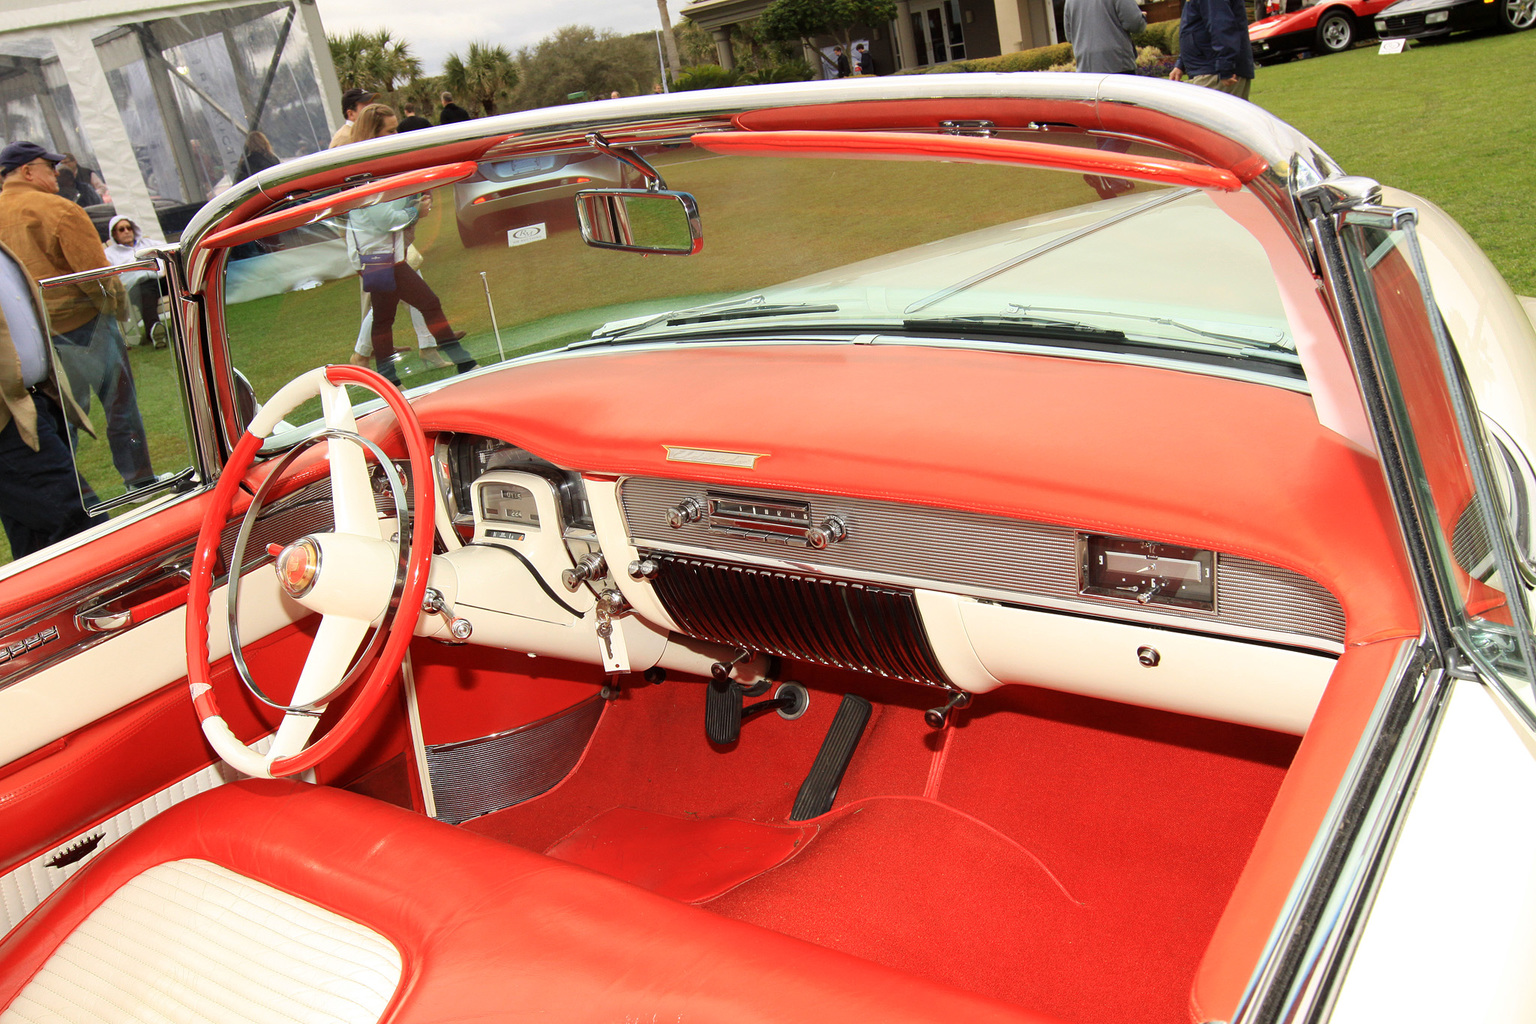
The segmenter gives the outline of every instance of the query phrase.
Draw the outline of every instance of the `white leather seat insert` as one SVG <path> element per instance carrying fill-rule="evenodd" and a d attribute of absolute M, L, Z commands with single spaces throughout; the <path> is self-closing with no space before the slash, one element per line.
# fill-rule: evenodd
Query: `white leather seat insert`
<path fill-rule="evenodd" d="M 400 981 L 403 965 L 397 948 L 381 934 L 289 894 L 198 858 L 161 863 L 133 878 L 94 910 L 58 948 L 0 1018 L 0 1024 L 126 1024 L 131 1021 L 161 1024 L 377 1024 Z"/>

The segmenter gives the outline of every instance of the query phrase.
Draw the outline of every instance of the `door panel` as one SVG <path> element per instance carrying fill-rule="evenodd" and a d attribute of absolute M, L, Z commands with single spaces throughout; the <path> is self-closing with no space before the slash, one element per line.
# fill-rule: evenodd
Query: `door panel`
<path fill-rule="evenodd" d="M 0 875 L 0 900 L 7 915 L 22 914 L 98 849 L 180 798 L 223 781 L 191 703 L 186 681 L 185 585 L 167 566 L 177 567 L 191 550 L 208 498 L 200 493 L 134 512 L 103 530 L 66 541 L 49 557 L 12 569 L 0 585 L 0 649 L 20 651 L 0 663 Z M 247 662 L 255 676 L 279 696 L 291 688 L 313 636 L 314 616 L 281 593 L 265 545 L 330 526 L 329 483 L 320 464 L 303 467 L 263 512 L 250 541 L 240 600 L 241 630 Z M 222 712 L 236 734 L 248 742 L 272 731 L 278 715 L 244 692 L 231 667 L 225 604 L 226 586 L 213 592 L 210 649 Z M 353 743 L 354 749 L 325 766 L 328 779 L 349 778 L 402 751 L 401 728 L 396 724 Z M 224 562 L 230 559 L 238 520 L 224 530 Z M 106 630 L 88 628 L 82 613 L 105 617 Z M 28 863 L 40 855 L 57 864 Z M 26 638 L 50 636 L 29 646 Z"/>

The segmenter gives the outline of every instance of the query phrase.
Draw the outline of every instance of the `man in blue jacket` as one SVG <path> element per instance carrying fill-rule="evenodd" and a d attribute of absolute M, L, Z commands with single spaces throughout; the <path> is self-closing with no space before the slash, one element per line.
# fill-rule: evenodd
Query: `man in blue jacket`
<path fill-rule="evenodd" d="M 1255 70 L 1248 30 L 1246 7 L 1241 0 L 1186 0 L 1181 17 L 1179 36 L 1180 54 L 1170 75 L 1172 81 L 1188 80 L 1197 85 L 1220 90 L 1244 99 L 1248 97 Z"/>

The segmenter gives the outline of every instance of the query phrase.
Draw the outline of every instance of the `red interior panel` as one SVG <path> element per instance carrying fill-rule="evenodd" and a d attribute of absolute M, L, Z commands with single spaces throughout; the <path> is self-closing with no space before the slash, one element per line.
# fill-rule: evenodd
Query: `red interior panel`
<path fill-rule="evenodd" d="M 7 871 L 168 786 L 198 772 L 218 759 L 201 733 L 185 681 L 178 681 L 48 746 L 0 778 L 0 874 Z M 245 646 L 247 661 L 258 678 L 291 681 L 297 677 L 295 651 L 309 644 L 307 632 L 300 623 Z M 215 667 L 215 678 L 228 706 L 227 720 L 238 737 L 248 742 L 274 729 L 278 715 L 244 693 L 227 658 Z"/>
<path fill-rule="evenodd" d="M 1192 1019 L 1197 1022 L 1231 1019 L 1370 717 L 1403 645 L 1396 642 L 1381 642 L 1348 650 L 1338 663 L 1307 732 L 1303 738 L 1199 968 L 1191 996 Z"/>
<path fill-rule="evenodd" d="M 454 646 L 418 639 L 412 648 L 414 674 L 424 742 L 429 745 L 456 742 L 491 735 L 524 725 L 564 710 L 598 693 L 602 685 L 601 668 L 548 658 L 530 659 L 519 653 L 474 645 Z"/>
<path fill-rule="evenodd" d="M 1176 371 L 1021 354 L 871 345 L 754 346 L 753 344 L 596 354 L 572 373 L 571 362 L 525 364 L 417 399 L 417 412 L 427 430 L 470 431 L 506 439 L 561 465 L 604 473 L 635 473 L 744 487 L 799 489 L 990 513 L 1221 550 L 1294 569 L 1325 584 L 1343 604 L 1349 643 L 1418 633 L 1418 613 L 1378 464 L 1372 456 L 1318 424 L 1309 397 L 1277 388 Z M 665 444 L 764 454 L 753 470 L 668 462 Z M 594 404 L 589 395 L 638 396 L 645 395 Z M 992 430 L 978 434 L 977 416 L 990 418 Z M 655 396 L 688 396 L 688 401 L 655 401 Z"/>

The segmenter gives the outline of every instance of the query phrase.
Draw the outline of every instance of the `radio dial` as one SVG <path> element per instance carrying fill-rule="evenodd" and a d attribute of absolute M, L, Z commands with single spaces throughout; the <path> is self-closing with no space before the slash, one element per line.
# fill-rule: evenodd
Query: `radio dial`
<path fill-rule="evenodd" d="M 691 497 L 683 500 L 669 510 L 667 516 L 668 525 L 673 529 L 679 529 L 686 524 L 699 521 L 705 510 L 705 503 L 696 498 Z"/>
<path fill-rule="evenodd" d="M 819 525 L 811 527 L 806 530 L 805 537 L 807 543 L 811 548 L 822 550 L 845 539 L 847 533 L 846 522 L 839 516 L 830 516 Z"/>

